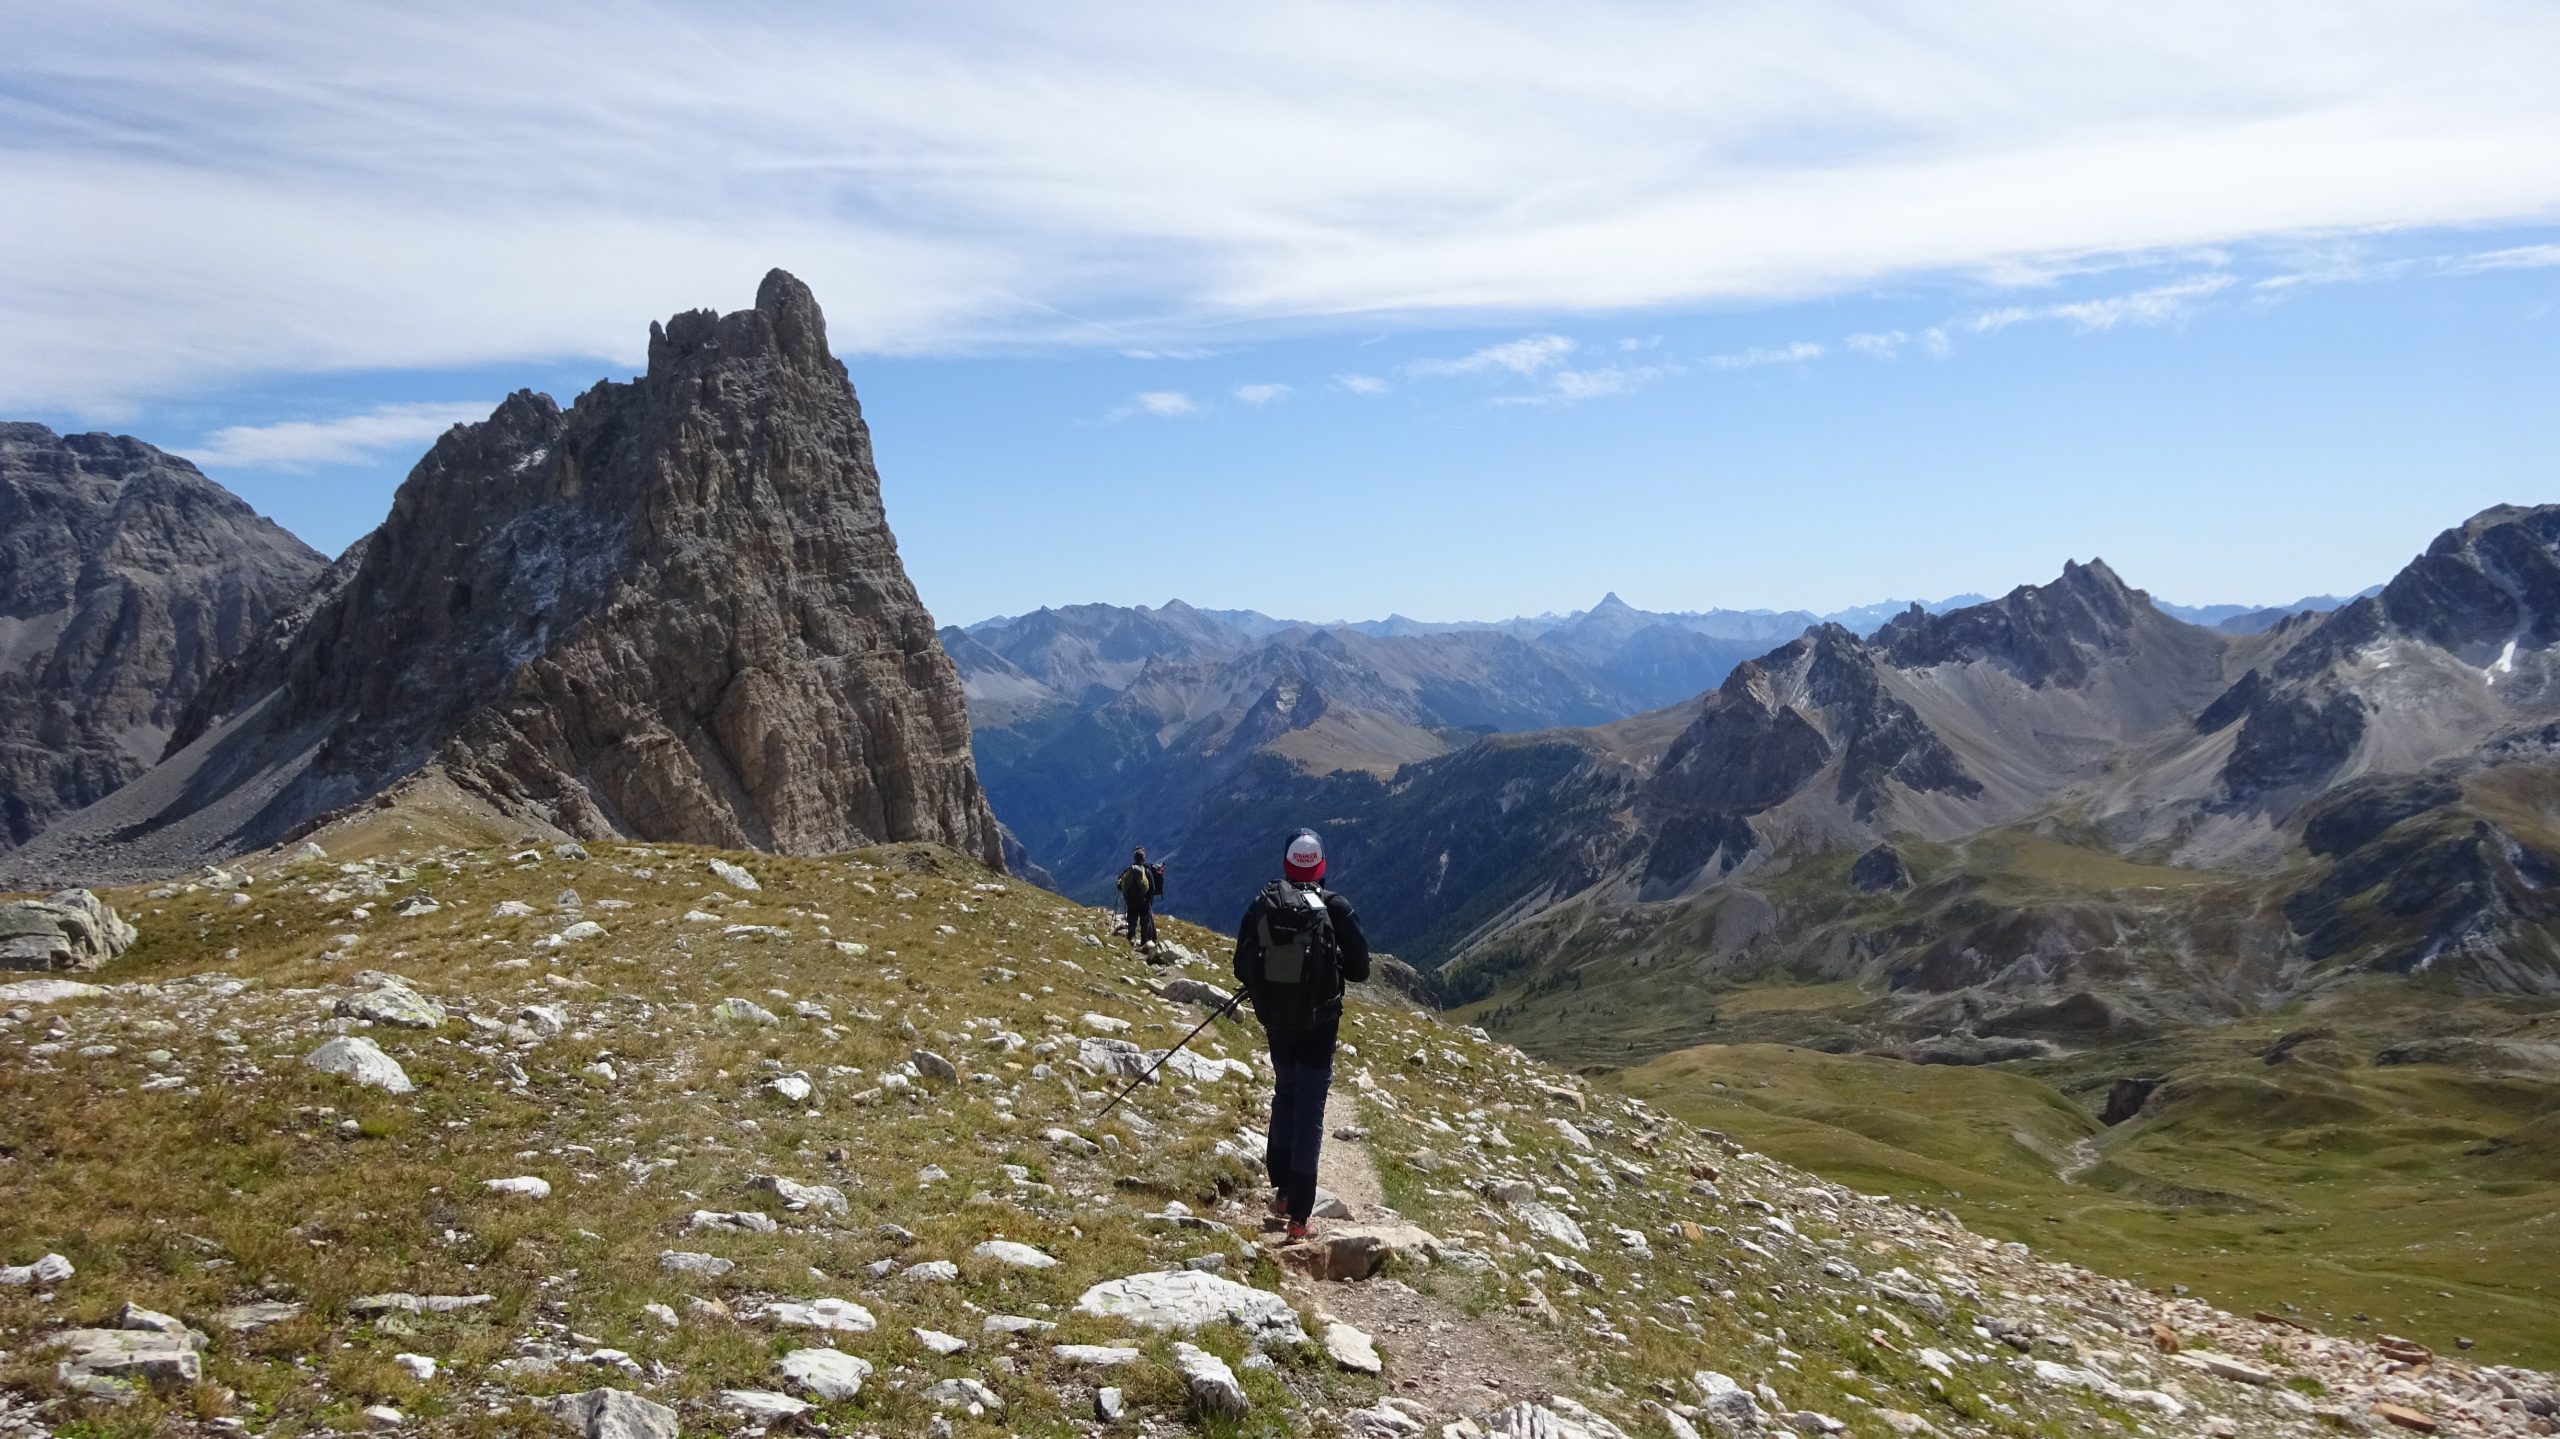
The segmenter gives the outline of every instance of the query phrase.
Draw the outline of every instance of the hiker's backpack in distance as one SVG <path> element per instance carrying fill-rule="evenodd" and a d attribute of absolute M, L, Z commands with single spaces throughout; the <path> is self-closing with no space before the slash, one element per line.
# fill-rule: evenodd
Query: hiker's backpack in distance
<path fill-rule="evenodd" d="M 1344 991 L 1339 947 L 1330 912 L 1318 891 L 1276 881 L 1264 891 L 1255 916 L 1260 954 L 1253 973 L 1244 976 L 1256 1010 L 1268 1028 L 1284 1030 L 1307 1029 L 1336 1009 Z"/>
<path fill-rule="evenodd" d="M 1134 863 L 1120 875 L 1117 887 L 1121 895 L 1132 902 L 1150 897 L 1151 893 L 1144 866 Z"/>
<path fill-rule="evenodd" d="M 1152 897 L 1162 897 L 1165 887 L 1165 865 L 1160 862 L 1151 866 L 1149 872 L 1149 892 Z"/>

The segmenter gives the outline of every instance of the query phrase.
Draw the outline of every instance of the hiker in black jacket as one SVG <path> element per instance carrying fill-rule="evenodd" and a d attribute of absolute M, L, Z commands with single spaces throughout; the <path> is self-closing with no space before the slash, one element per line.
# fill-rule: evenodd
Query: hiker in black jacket
<path fill-rule="evenodd" d="M 1135 851 L 1132 863 L 1118 876 L 1117 887 L 1126 907 L 1126 932 L 1134 948 L 1140 945 L 1153 946 L 1158 942 L 1152 911 L 1153 899 L 1160 889 L 1160 869 L 1150 869 L 1142 846 Z"/>
<path fill-rule="evenodd" d="M 1276 1076 L 1265 1164 L 1275 1190 L 1271 1212 L 1287 1220 L 1290 1238 L 1304 1237 L 1313 1211 L 1327 1100 L 1346 982 L 1366 981 L 1371 969 L 1370 950 L 1350 901 L 1322 887 L 1326 861 L 1317 835 L 1303 829 L 1292 836 L 1284 853 L 1284 877 L 1262 889 L 1245 913 L 1237 934 L 1233 971 L 1265 1029 Z"/>

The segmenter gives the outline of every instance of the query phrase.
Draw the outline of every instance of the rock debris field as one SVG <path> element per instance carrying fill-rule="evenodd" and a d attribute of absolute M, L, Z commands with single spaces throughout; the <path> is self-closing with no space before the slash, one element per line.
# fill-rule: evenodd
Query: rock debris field
<path fill-rule="evenodd" d="M 1307 1245 L 1265 1233 L 1259 1166 L 1266 1070 L 1251 1021 L 1222 1020 L 1108 1119 L 1104 1101 L 1224 996 L 1215 937 L 1176 923 L 1160 965 L 1127 954 L 1103 916 L 924 846 L 793 860 L 660 846 L 557 846 L 344 857 L 316 850 L 103 897 L 139 938 L 91 972 L 0 979 L 0 1433 L 534 1433 L 636 1439 L 714 1432 L 868 1435 L 1315 1435 L 1610 1439 L 1614 1436 L 2553 1434 L 2554 1382 L 2373 1334 L 2325 1334 L 2131 1286 L 1970 1233 L 1947 1217 L 1826 1184 L 1380 994 L 1354 997 L 1338 1069 L 1329 1172 L 1345 1195 Z"/>

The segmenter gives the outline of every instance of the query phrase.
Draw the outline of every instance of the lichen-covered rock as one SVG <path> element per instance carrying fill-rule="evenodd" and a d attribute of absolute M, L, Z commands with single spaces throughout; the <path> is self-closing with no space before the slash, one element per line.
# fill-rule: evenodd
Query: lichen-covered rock
<path fill-rule="evenodd" d="M 1000 833 L 976 778 L 962 686 L 897 555 L 861 410 L 809 289 L 778 270 L 765 277 L 752 310 L 684 313 L 651 330 L 647 372 L 632 383 L 600 382 L 568 409 L 530 390 L 510 395 L 485 422 L 450 429 L 408 475 L 385 522 L 323 580 L 325 592 L 290 638 L 249 655 L 201 694 L 178 725 L 168 782 L 139 786 L 128 807 L 92 808 L 72 833 L 57 824 L 31 862 L 69 874 L 176 867 L 184 850 L 206 857 L 281 840 L 301 823 L 406 783 L 446 785 L 501 813 L 586 838 L 631 837 L 800 854 L 831 853 L 895 840 L 940 842 L 1001 868 Z"/>

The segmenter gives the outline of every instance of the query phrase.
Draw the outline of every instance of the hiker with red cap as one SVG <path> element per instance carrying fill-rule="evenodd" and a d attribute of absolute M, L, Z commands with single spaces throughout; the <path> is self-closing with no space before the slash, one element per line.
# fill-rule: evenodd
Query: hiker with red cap
<path fill-rule="evenodd" d="M 1305 1237 L 1314 1206 L 1325 1113 L 1346 983 L 1367 980 L 1372 956 L 1351 903 L 1322 885 L 1326 870 L 1322 843 L 1312 831 L 1298 830 L 1284 847 L 1283 878 L 1265 886 L 1246 911 L 1237 934 L 1233 971 L 1265 1029 L 1276 1079 L 1266 1154 L 1266 1169 L 1273 1185 L 1272 1214 L 1286 1220 L 1290 1238 Z"/>

